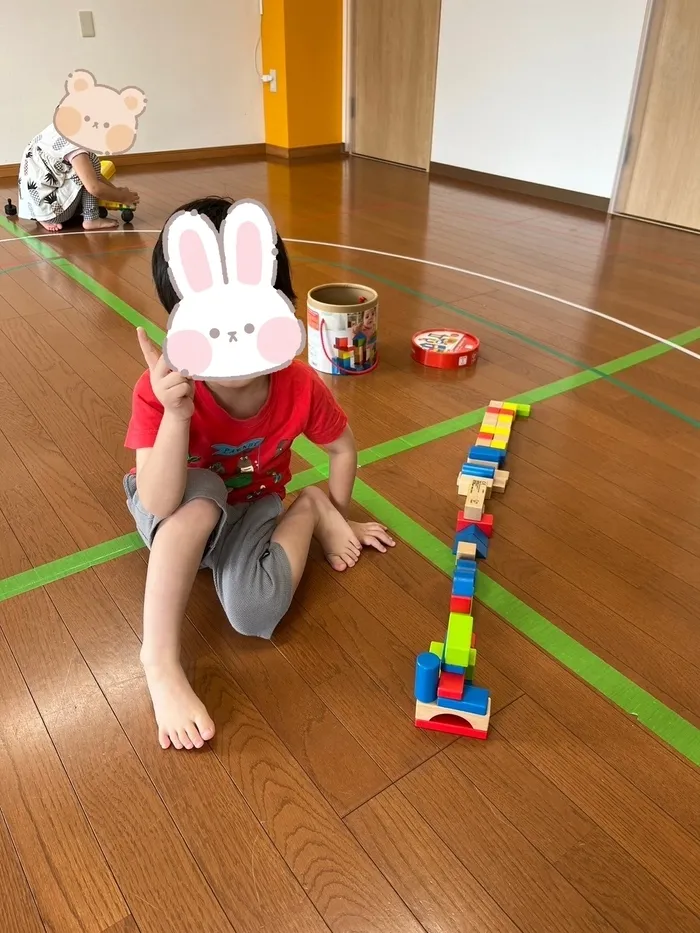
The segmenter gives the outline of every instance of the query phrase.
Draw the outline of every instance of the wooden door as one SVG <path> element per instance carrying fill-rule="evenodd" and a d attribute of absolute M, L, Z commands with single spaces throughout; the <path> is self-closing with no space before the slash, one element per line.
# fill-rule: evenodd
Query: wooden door
<path fill-rule="evenodd" d="M 351 151 L 357 154 L 427 170 L 430 165 L 440 12 L 440 0 L 354 0 L 352 11 L 352 65 L 354 94 L 351 103 Z"/>
<path fill-rule="evenodd" d="M 651 19 L 648 40 L 640 77 L 640 84 L 632 120 L 627 161 L 621 172 L 620 183 L 614 206 L 615 211 L 663 223 L 700 229 L 700 0 L 657 0 Z"/>

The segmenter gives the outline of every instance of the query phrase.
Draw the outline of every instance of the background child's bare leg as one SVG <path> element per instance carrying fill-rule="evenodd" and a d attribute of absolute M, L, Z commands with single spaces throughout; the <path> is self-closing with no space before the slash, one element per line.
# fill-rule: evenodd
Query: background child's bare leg
<path fill-rule="evenodd" d="M 272 541 L 282 545 L 291 565 L 293 591 L 297 588 L 306 565 L 311 539 L 315 536 L 323 548 L 326 558 L 334 569 L 341 571 L 354 565 L 359 557 L 361 549 L 359 542 L 345 520 L 321 491 L 312 486 L 303 491 L 282 518 L 272 536 Z"/>
<path fill-rule="evenodd" d="M 186 503 L 160 525 L 154 538 L 149 560 L 144 601 L 144 628 L 141 655 L 159 729 L 159 742 L 165 749 L 172 743 L 177 748 L 201 747 L 214 733 L 214 725 L 205 708 L 192 689 L 180 664 L 180 631 L 188 599 L 208 539 L 221 516 L 221 508 L 210 499 L 198 498 Z"/>

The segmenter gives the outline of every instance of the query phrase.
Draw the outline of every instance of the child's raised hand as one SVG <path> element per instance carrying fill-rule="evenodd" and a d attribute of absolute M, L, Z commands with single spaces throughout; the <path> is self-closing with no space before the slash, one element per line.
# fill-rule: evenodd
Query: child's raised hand
<path fill-rule="evenodd" d="M 188 420 L 192 417 L 194 410 L 194 386 L 192 381 L 179 373 L 170 370 L 159 348 L 148 336 L 143 328 L 138 328 L 137 333 L 140 347 L 149 370 L 151 384 L 154 394 L 165 410 L 172 415 L 183 420 Z"/>
<path fill-rule="evenodd" d="M 370 546 L 383 553 L 387 551 L 387 547 L 395 547 L 395 542 L 388 532 L 386 527 L 375 521 L 365 523 L 350 521 L 348 523 L 363 547 Z"/>

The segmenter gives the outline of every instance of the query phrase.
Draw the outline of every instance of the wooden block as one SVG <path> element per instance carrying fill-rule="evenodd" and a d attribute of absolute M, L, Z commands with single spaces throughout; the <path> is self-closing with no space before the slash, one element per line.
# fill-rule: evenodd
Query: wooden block
<path fill-rule="evenodd" d="M 463 513 L 459 513 L 457 518 L 456 533 L 463 531 L 471 525 L 474 525 L 488 537 L 491 538 L 493 531 L 493 515 L 485 513 L 480 521 L 476 521 L 464 518 Z"/>
<path fill-rule="evenodd" d="M 443 671 L 440 675 L 438 683 L 437 696 L 444 699 L 450 699 L 460 701 L 464 695 L 465 691 L 465 672 L 460 674 Z"/>
<path fill-rule="evenodd" d="M 529 417 L 531 412 L 531 406 L 527 404 L 519 404 L 517 407 L 517 415 L 523 417 Z"/>
<path fill-rule="evenodd" d="M 480 716 L 486 716 L 488 710 L 489 692 L 484 688 L 476 687 L 472 685 L 465 685 L 462 696 L 458 699 L 454 699 L 450 697 L 437 697 L 437 705 L 451 711 L 455 710 Z"/>
<path fill-rule="evenodd" d="M 450 599 L 449 612 L 461 613 L 468 615 L 472 614 L 472 597 L 461 597 L 452 595 Z M 474 636 L 473 634 L 472 643 L 472 648 L 474 645 Z"/>
<path fill-rule="evenodd" d="M 493 488 L 499 491 L 504 491 L 506 487 L 509 476 L 509 472 L 505 471 L 497 470 L 494 479 L 493 484 Z"/>
<path fill-rule="evenodd" d="M 463 541 L 458 543 L 457 548 L 457 554 L 456 552 L 457 559 L 463 559 L 476 560 L 476 544 Z"/>
<path fill-rule="evenodd" d="M 484 505 L 489 489 L 486 481 L 481 479 L 471 478 L 470 488 L 466 494 L 464 509 L 464 516 L 469 519 L 480 520 L 484 511 Z"/>
<path fill-rule="evenodd" d="M 509 437 L 511 433 L 511 429 L 509 425 L 502 425 L 498 424 L 493 430 L 493 438 L 495 439 L 501 437 Z"/>
<path fill-rule="evenodd" d="M 444 652 L 444 643 L 435 642 L 431 642 L 430 647 L 430 653 L 434 654 L 439 657 L 442 662 Z"/>
<path fill-rule="evenodd" d="M 491 700 L 489 696 L 486 715 L 482 716 L 472 713 L 466 713 L 460 710 L 447 710 L 439 706 L 437 702 L 429 703 L 416 702 L 415 725 L 420 728 L 477 738 L 485 739 L 487 736 L 491 710 Z"/>
<path fill-rule="evenodd" d="M 502 406 L 503 409 L 512 411 L 515 413 L 517 413 L 519 407 L 517 403 L 508 402 L 504 402 Z"/>
<path fill-rule="evenodd" d="M 452 665 L 468 666 L 472 632 L 473 628 L 473 620 L 471 616 L 459 613 L 450 613 L 448 623 L 447 637 L 445 643 L 445 662 Z"/>
<path fill-rule="evenodd" d="M 496 427 L 499 416 L 495 413 L 488 413 L 484 415 L 482 422 L 482 428 Z"/>
<path fill-rule="evenodd" d="M 501 401 L 490 400 L 489 405 L 488 404 L 487 408 L 496 408 L 501 409 L 503 408 L 505 403 Z"/>
<path fill-rule="evenodd" d="M 480 433 L 477 437 L 476 444 L 479 446 L 490 446 L 494 438 L 494 435 Z"/>
<path fill-rule="evenodd" d="M 471 487 L 470 483 L 475 477 L 470 476 L 468 475 L 460 474 L 458 478 L 457 485 L 458 495 L 466 497 Z M 476 478 L 481 479 L 486 483 L 488 490 L 486 498 L 490 498 L 490 492 L 493 485 L 493 479 L 481 477 Z"/>
<path fill-rule="evenodd" d="M 494 439 L 490 445 L 495 449 L 500 449 L 504 450 L 507 449 L 507 440 L 502 440 L 504 439 L 498 440 Z"/>

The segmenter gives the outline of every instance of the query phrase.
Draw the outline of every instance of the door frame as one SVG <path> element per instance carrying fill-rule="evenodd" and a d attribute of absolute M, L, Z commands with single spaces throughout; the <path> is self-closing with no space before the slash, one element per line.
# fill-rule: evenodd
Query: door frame
<path fill-rule="evenodd" d="M 667 0 L 647 0 L 644 25 L 642 32 L 630 103 L 619 161 L 608 210 L 608 214 L 625 214 L 624 207 L 637 160 L 639 145 L 654 68 L 661 30 L 667 7 Z"/>
<path fill-rule="evenodd" d="M 354 115 L 353 111 L 354 83 L 354 0 L 343 0 L 343 141 L 345 151 L 349 153 L 353 151 L 354 137 Z"/>

